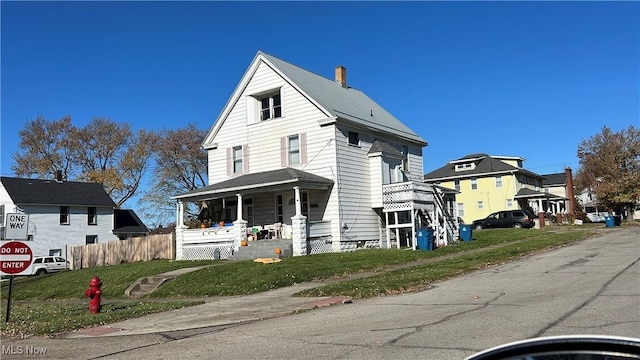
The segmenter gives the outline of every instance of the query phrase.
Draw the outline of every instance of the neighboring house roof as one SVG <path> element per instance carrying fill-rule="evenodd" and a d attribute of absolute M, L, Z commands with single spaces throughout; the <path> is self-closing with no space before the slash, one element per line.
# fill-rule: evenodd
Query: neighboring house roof
<path fill-rule="evenodd" d="M 19 205 L 39 205 L 62 206 L 76 206 L 109 207 L 114 208 L 117 206 L 99 183 L 91 183 L 49 180 L 6 177 L 0 177 L 0 180 L 11 198 L 14 204 Z"/>
<path fill-rule="evenodd" d="M 425 140 L 401 122 L 361 91 L 351 87 L 345 87 L 333 80 L 328 79 L 275 57 L 259 51 L 254 58 L 246 73 L 231 97 L 206 138 L 204 144 L 212 140 L 221 124 L 220 123 L 227 115 L 241 94 L 248 81 L 257 67 L 255 65 L 262 61 L 286 79 L 292 86 L 296 88 L 311 101 L 327 114 L 336 120 L 367 128 L 384 133 L 392 134 L 425 146 L 427 144 Z"/>
<path fill-rule="evenodd" d="M 561 172 L 563 173 L 557 173 L 542 175 L 543 177 L 543 181 L 542 183 L 544 187 L 557 186 L 562 186 L 566 185 L 566 183 L 567 177 L 565 172 Z"/>
<path fill-rule="evenodd" d="M 175 230 L 175 225 L 170 225 L 166 227 L 162 227 L 161 225 L 155 229 L 151 230 L 149 234 L 151 235 L 164 234 L 170 234 L 174 232 Z"/>
<path fill-rule="evenodd" d="M 114 228 L 113 232 L 115 235 L 124 234 L 144 234 L 148 233 L 148 229 L 142 222 L 134 211 L 129 209 L 115 209 L 114 214 Z"/>
<path fill-rule="evenodd" d="M 235 195 L 239 190 L 248 195 L 253 188 L 257 192 L 263 192 L 265 188 L 275 188 L 282 187 L 290 190 L 292 185 L 297 183 L 303 185 L 307 189 L 311 188 L 326 189 L 333 185 L 334 181 L 326 178 L 303 171 L 291 168 L 285 168 L 276 170 L 242 175 L 231 179 L 197 189 L 172 197 L 174 199 L 189 198 L 197 201 L 197 197 L 201 196 L 205 199 L 209 198 L 213 193 L 222 196 Z"/>
<path fill-rule="evenodd" d="M 424 175 L 424 179 L 431 181 L 444 179 L 461 178 L 465 178 L 487 174 L 510 173 L 516 172 L 525 174 L 532 177 L 541 178 L 541 176 L 530 171 L 510 165 L 487 154 L 480 153 L 478 154 L 471 154 L 459 159 L 449 162 L 444 166 Z M 460 171 L 456 171 L 455 167 L 457 163 L 465 162 L 460 160 L 472 160 L 473 158 L 476 164 L 474 169 Z"/>

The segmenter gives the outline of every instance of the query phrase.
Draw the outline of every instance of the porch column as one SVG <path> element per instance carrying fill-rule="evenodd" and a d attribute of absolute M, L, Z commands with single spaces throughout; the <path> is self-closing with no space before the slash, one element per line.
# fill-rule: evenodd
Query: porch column
<path fill-rule="evenodd" d="M 176 249 L 175 258 L 177 260 L 185 260 L 183 247 L 184 241 L 184 233 L 187 228 L 184 224 L 184 205 L 182 200 L 178 200 L 176 204 L 176 229 L 175 227 L 176 235 L 176 246 L 175 251 Z"/>
<path fill-rule="evenodd" d="M 545 214 L 543 206 L 543 199 L 538 199 L 538 228 L 543 229 L 545 226 Z"/>
<path fill-rule="evenodd" d="M 386 249 L 391 249 L 391 236 L 390 238 L 391 229 L 389 225 L 389 217 L 390 213 L 386 211 L 385 216 L 386 237 L 387 245 Z"/>
<path fill-rule="evenodd" d="M 294 189 L 295 199 L 295 212 L 296 210 L 295 216 L 300 216 L 302 215 L 301 210 L 301 203 L 300 190 L 299 186 L 296 186 L 292 189 Z"/>
<path fill-rule="evenodd" d="M 302 256 L 307 255 L 307 218 L 301 214 L 301 205 L 300 188 L 297 186 L 294 187 L 295 199 L 295 204 L 296 214 L 291 218 L 292 224 L 292 256 Z"/>
<path fill-rule="evenodd" d="M 234 238 L 234 251 L 238 250 L 240 246 L 240 242 L 247 239 L 247 221 L 242 218 L 242 210 L 243 206 L 242 199 L 242 194 L 236 194 L 237 198 L 237 220 L 233 222 L 234 226 L 233 228 Z"/>
<path fill-rule="evenodd" d="M 184 224 L 184 205 L 182 201 L 183 200 L 178 200 L 176 204 L 176 226 L 183 226 Z"/>

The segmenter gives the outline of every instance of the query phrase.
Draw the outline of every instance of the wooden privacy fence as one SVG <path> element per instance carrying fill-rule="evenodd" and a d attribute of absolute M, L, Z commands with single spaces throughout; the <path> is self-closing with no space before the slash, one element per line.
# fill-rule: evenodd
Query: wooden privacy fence
<path fill-rule="evenodd" d="M 68 259 L 70 263 L 70 269 L 76 269 L 89 268 L 141 261 L 147 261 L 159 259 L 175 260 L 175 240 L 173 234 L 160 234 L 158 235 L 149 235 L 145 237 L 136 237 L 129 240 L 120 240 L 103 243 L 71 247 L 68 250 Z"/>

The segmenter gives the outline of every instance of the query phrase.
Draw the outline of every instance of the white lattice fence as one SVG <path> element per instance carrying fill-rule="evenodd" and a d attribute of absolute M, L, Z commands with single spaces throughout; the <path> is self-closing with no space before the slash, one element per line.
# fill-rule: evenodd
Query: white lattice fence
<path fill-rule="evenodd" d="M 325 253 L 329 253 L 333 252 L 332 243 L 330 238 L 328 239 L 320 239 L 310 240 L 309 243 L 308 250 L 310 255 L 317 254 Z"/>
<path fill-rule="evenodd" d="M 197 245 L 193 244 L 191 245 L 187 245 L 183 247 L 183 260 L 221 259 L 228 259 L 232 255 L 233 251 L 233 244 L 225 245 L 219 244 L 213 245 L 209 244 L 205 244 Z"/>

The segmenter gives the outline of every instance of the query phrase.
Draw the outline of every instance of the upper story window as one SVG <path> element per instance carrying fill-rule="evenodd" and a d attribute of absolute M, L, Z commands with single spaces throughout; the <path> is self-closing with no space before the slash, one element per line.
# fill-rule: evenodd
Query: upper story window
<path fill-rule="evenodd" d="M 496 176 L 495 179 L 495 184 L 496 188 L 501 188 L 502 186 L 502 177 L 500 176 Z"/>
<path fill-rule="evenodd" d="M 87 224 L 90 225 L 97 225 L 97 211 L 96 207 L 88 207 L 88 211 Z"/>
<path fill-rule="evenodd" d="M 477 209 L 479 210 L 483 210 L 484 208 L 484 206 L 483 201 L 477 201 Z"/>
<path fill-rule="evenodd" d="M 271 119 L 278 118 L 282 117 L 282 108 L 280 90 L 258 97 L 258 100 L 260 104 L 260 120 L 263 121 Z"/>
<path fill-rule="evenodd" d="M 404 145 L 402 147 L 402 153 L 404 157 L 403 160 L 402 164 L 404 172 L 405 171 L 410 171 L 409 156 L 409 151 L 408 146 Z"/>
<path fill-rule="evenodd" d="M 233 169 L 233 173 L 242 173 L 243 167 L 243 151 L 242 146 L 235 146 L 237 147 L 233 147 L 232 152 L 233 159 L 232 160 L 233 166 L 232 171 Z"/>
<path fill-rule="evenodd" d="M 287 145 L 288 151 L 288 164 L 293 165 L 300 164 L 300 139 L 299 135 L 292 135 L 287 138 L 288 146 Z"/>
<path fill-rule="evenodd" d="M 348 133 L 348 144 L 351 145 L 359 146 L 360 144 L 360 140 L 359 133 L 350 131 Z"/>
<path fill-rule="evenodd" d="M 454 183 L 454 187 L 456 191 L 460 191 L 461 187 L 460 186 L 460 180 L 455 180 Z"/>
<path fill-rule="evenodd" d="M 471 190 L 476 190 L 478 189 L 477 178 L 476 179 L 475 177 L 470 179 L 471 183 Z"/>
<path fill-rule="evenodd" d="M 70 220 L 69 207 L 67 206 L 60 206 L 60 224 L 62 225 L 66 225 L 70 224 Z"/>

